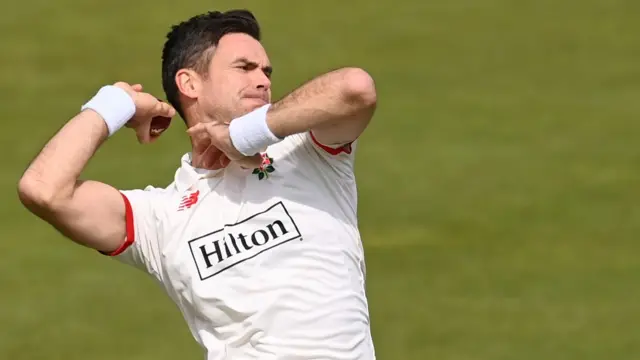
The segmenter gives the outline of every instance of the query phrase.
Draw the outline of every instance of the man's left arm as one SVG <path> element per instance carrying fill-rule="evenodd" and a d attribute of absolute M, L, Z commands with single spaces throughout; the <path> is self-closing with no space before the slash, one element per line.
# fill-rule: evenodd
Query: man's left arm
<path fill-rule="evenodd" d="M 291 135 L 310 132 L 316 142 L 322 145 L 335 148 L 355 141 L 368 125 L 375 111 L 377 98 L 374 81 L 368 73 L 358 68 L 342 68 L 314 78 L 275 103 L 266 105 L 227 123 L 219 122 L 199 123 L 188 129 L 188 133 L 193 139 L 205 134 L 209 137 L 212 144 L 225 153 L 230 160 L 240 161 L 258 153 L 268 146 L 276 143 Z"/>
<path fill-rule="evenodd" d="M 356 140 L 368 125 L 375 111 L 377 99 L 375 85 L 371 76 L 363 70 L 358 68 L 342 68 L 317 77 L 303 85 L 272 105 L 267 112 L 266 121 L 269 128 L 273 134 L 280 138 L 284 138 L 290 135 L 311 131 L 314 138 L 323 145 L 336 146 L 347 144 Z"/>

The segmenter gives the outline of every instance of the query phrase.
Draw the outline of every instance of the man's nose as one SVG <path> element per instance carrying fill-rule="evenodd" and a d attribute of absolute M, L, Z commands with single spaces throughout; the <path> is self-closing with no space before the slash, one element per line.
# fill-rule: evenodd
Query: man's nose
<path fill-rule="evenodd" d="M 256 81 L 256 86 L 258 89 L 269 90 L 271 86 L 271 81 L 269 77 L 264 72 L 259 70 L 259 71 L 255 72 L 257 73 L 255 81 Z"/>

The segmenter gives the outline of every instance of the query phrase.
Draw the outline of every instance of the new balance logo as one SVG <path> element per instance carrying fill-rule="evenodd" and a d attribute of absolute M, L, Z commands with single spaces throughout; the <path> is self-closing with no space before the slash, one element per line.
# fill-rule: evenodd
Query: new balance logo
<path fill-rule="evenodd" d="M 178 212 L 183 210 L 188 209 L 197 203 L 199 194 L 199 190 L 187 195 L 186 195 L 182 198 L 181 202 L 178 208 Z"/>
<path fill-rule="evenodd" d="M 253 258 L 271 249 L 297 239 L 301 239 L 301 235 L 294 221 L 289 214 L 283 203 L 279 202 L 266 210 L 251 216 L 239 223 L 228 225 L 221 229 L 189 241 L 189 246 L 201 280 L 207 279 L 233 267 L 238 264 Z"/>

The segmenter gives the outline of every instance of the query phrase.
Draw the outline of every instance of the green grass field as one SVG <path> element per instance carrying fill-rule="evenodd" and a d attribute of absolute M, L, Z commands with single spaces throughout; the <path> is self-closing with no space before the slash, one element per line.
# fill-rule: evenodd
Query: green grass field
<path fill-rule="evenodd" d="M 361 141 L 356 166 L 359 179 L 361 228 L 367 252 L 368 286 L 373 331 L 379 359 L 495 360 L 639 359 L 640 355 L 640 101 L 640 2 L 632 0 L 563 0 L 337 1 L 199 1 L 169 2 L 135 1 L 94 2 L 27 0 L 5 8 L 0 17 L 3 39 L 0 54 L 1 142 L 4 155 L 0 197 L 0 359 L 124 359 L 139 360 L 202 359 L 202 355 L 174 305 L 145 275 L 69 242 L 20 207 L 15 188 L 22 171 L 44 143 L 101 85 L 121 80 L 140 82 L 160 97 L 160 50 L 170 25 L 202 11 L 243 7 L 253 9 L 263 26 L 265 44 L 275 68 L 273 89 L 278 97 L 319 72 L 345 65 L 363 66 L 377 79 L 380 110 Z M 176 121 L 160 142 L 143 148 L 127 130 L 110 140 L 90 165 L 85 175 L 124 188 L 169 184 L 182 154 L 190 149 L 182 122 Z"/>

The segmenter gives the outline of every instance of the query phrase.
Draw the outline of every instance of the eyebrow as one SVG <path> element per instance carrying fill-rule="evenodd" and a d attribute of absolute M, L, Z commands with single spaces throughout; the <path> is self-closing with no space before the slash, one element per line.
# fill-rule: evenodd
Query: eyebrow
<path fill-rule="evenodd" d="M 237 59 L 233 62 L 234 64 L 241 63 L 252 66 L 259 67 L 258 63 L 254 61 L 252 61 L 245 57 L 242 57 Z M 264 72 L 270 75 L 273 71 L 273 67 L 271 66 L 265 66 L 261 68 Z"/>

